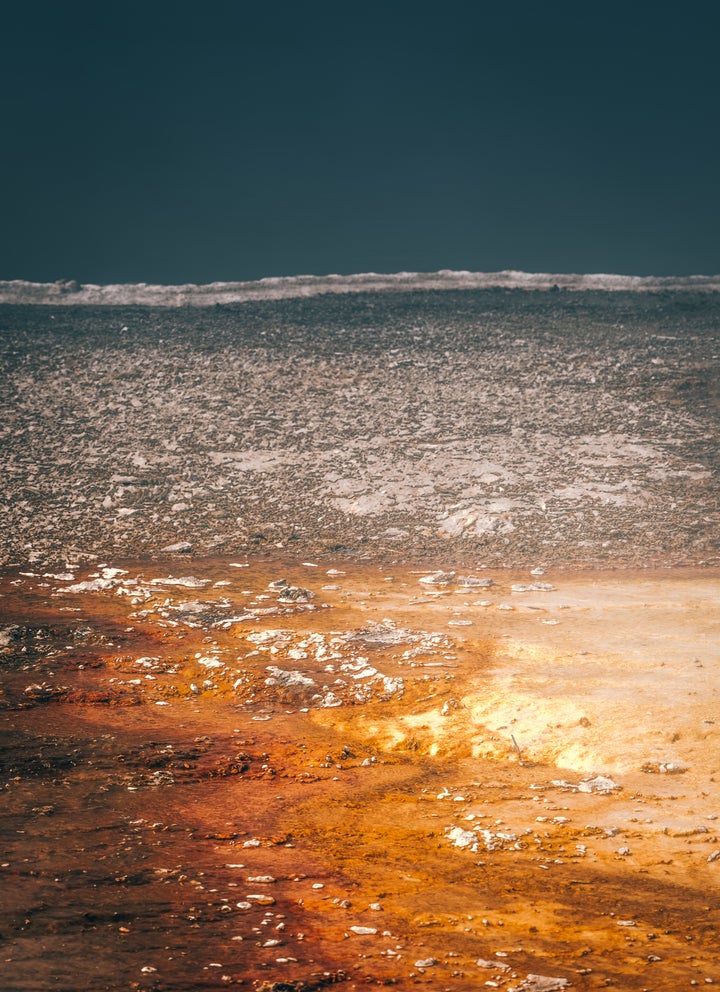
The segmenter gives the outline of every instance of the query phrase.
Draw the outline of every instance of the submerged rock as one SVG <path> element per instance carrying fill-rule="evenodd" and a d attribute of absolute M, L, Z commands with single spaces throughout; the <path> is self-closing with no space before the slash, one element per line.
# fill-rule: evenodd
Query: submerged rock
<path fill-rule="evenodd" d="M 366 643 L 381 645 L 396 645 L 402 643 L 412 643 L 420 639 L 406 628 L 400 628 L 391 623 L 373 621 L 369 621 L 365 626 L 354 632 L 347 637 L 347 641 L 360 640 Z"/>
<path fill-rule="evenodd" d="M 520 985 L 511 987 L 508 992 L 554 992 L 569 987 L 570 983 L 567 979 L 562 978 L 528 974 L 525 980 L 520 983 Z"/>
<path fill-rule="evenodd" d="M 274 897 L 266 894 L 251 893 L 246 895 L 246 900 L 257 905 L 266 906 L 274 905 L 276 901 Z"/>
<path fill-rule="evenodd" d="M 511 591 L 516 592 L 543 591 L 553 591 L 557 588 L 550 583 L 542 582 L 535 582 L 528 584 L 519 583 L 511 585 Z"/>
<path fill-rule="evenodd" d="M 211 579 L 201 579 L 194 576 L 182 576 L 180 577 L 171 577 L 157 578 L 150 580 L 150 585 L 171 586 L 177 586 L 187 588 L 203 588 L 210 583 Z"/>

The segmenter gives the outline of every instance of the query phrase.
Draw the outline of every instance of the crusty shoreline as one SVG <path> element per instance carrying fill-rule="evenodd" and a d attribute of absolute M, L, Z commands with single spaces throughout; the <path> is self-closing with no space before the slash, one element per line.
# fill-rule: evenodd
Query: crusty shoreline
<path fill-rule="evenodd" d="M 0 306 L 2 450 L 0 565 L 89 555 L 143 557 L 183 542 L 198 556 L 243 553 L 308 557 L 519 567 L 539 564 L 607 567 L 719 564 L 718 450 L 720 298 L 709 293 L 539 292 L 524 290 L 465 290 L 458 292 L 367 293 L 228 305 L 200 312 L 192 308 Z"/>

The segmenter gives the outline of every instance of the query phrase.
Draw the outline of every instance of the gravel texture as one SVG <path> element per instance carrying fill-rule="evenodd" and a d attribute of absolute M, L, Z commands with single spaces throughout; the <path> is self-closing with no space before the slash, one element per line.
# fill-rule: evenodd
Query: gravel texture
<path fill-rule="evenodd" d="M 0 314 L 1 410 L 0 563 L 53 562 L 84 555 L 142 557 L 186 541 L 195 555 L 289 552 L 307 556 L 519 566 L 551 564 L 624 566 L 719 563 L 718 422 L 720 411 L 720 295 L 712 292 L 581 292 L 490 289 L 367 293 L 250 302 L 203 309 L 192 307 L 1 305 Z"/>

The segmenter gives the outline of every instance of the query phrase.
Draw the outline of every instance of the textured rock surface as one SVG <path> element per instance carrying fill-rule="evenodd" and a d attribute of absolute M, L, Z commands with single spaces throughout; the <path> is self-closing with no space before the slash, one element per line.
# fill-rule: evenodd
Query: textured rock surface
<path fill-rule="evenodd" d="M 364 558 L 522 565 L 533 563 L 692 564 L 718 562 L 718 453 L 720 297 L 716 293 L 546 292 L 499 290 L 387 293 L 251 302 L 211 308 L 0 306 L 0 446 L 4 467 L 0 483 L 0 563 L 59 560 L 71 553 L 144 555 L 178 544 L 189 554 L 285 549 L 305 556 L 360 555 Z"/>

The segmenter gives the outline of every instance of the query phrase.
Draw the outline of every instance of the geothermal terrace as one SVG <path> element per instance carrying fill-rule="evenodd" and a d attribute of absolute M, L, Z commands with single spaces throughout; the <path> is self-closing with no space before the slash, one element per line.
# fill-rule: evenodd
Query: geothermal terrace
<path fill-rule="evenodd" d="M 718 295 L 693 288 L 558 290 L 397 288 L 195 306 L 72 303 L 74 286 L 48 302 L 0 306 L 3 381 L 0 570 L 0 953 L 7 992 L 252 989 L 267 992 L 379 987 L 540 992 L 605 989 L 662 992 L 720 983 L 720 809 L 717 713 L 720 666 L 718 498 Z"/>

